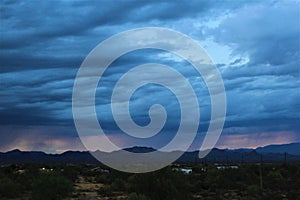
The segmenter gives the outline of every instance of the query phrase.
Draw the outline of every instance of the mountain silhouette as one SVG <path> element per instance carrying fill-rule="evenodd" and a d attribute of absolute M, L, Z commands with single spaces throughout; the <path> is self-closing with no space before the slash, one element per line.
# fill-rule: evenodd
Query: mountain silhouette
<path fill-rule="evenodd" d="M 182 156 L 174 163 L 256 163 L 263 162 L 267 163 L 286 162 L 300 162 L 300 153 L 299 151 L 300 143 L 291 143 L 293 144 L 275 145 L 270 145 L 253 149 L 236 149 L 232 150 L 226 149 L 221 149 L 213 148 L 206 157 L 200 159 L 198 156 L 200 151 L 187 152 L 183 152 Z M 21 151 L 17 149 L 4 153 L 0 153 L 0 164 L 23 163 L 54 163 L 95 164 L 100 162 L 92 156 L 88 151 L 69 151 L 59 154 L 49 154 L 37 151 Z M 135 146 L 135 147 L 123 149 L 134 153 L 147 153 L 157 151 L 153 148 L 149 147 L 139 147 Z M 105 155 L 109 155 L 109 152 L 101 152 Z M 173 152 L 161 152 L 165 155 Z"/>
<path fill-rule="evenodd" d="M 290 143 L 292 144 L 287 144 L 273 145 L 269 145 L 264 147 L 260 147 L 256 149 L 257 152 L 264 153 L 281 153 L 285 152 L 292 155 L 300 155 L 300 143 Z"/>

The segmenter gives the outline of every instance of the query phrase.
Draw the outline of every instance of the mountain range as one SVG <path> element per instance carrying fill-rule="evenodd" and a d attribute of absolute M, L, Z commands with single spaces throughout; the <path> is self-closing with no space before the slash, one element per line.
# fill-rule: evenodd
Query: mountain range
<path fill-rule="evenodd" d="M 182 156 L 174 163 L 245 163 L 257 163 L 262 162 L 267 163 L 290 162 L 295 162 L 300 163 L 300 143 L 290 143 L 292 144 L 270 145 L 253 149 L 221 149 L 215 148 L 204 158 L 198 159 L 199 151 L 187 152 L 183 152 Z M 88 151 L 68 151 L 61 154 L 49 154 L 38 151 L 27 151 L 13 150 L 5 153 L 0 153 L 0 164 L 23 163 L 55 163 L 94 164 L 99 163 Z M 146 153 L 156 151 L 155 149 L 147 147 L 131 147 L 123 150 L 135 153 Z M 106 156 L 112 153 L 100 152 Z M 173 153 L 171 152 L 160 152 L 163 154 Z"/>

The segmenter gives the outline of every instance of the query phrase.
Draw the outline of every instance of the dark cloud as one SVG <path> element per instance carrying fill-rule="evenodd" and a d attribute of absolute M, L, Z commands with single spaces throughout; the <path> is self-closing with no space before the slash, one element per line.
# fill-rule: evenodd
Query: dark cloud
<path fill-rule="evenodd" d="M 23 145 L 20 141 L 26 138 L 24 129 L 34 126 L 28 130 L 46 136 L 45 141 L 39 140 L 36 144 L 36 148 L 43 149 L 54 143 L 44 142 L 51 140 L 51 131 L 55 133 L 58 140 L 68 140 L 62 135 L 74 136 L 76 132 L 73 123 L 71 110 L 73 85 L 77 70 L 87 54 L 100 42 L 112 35 L 128 29 L 149 26 L 162 26 L 181 31 L 197 40 L 203 41 L 210 39 L 220 46 L 227 46 L 230 52 L 226 52 L 230 57 L 226 62 L 218 64 L 227 92 L 227 116 L 224 133 L 230 135 L 239 133 L 244 134 L 264 132 L 289 131 L 295 133 L 300 133 L 299 121 L 300 115 L 299 70 L 300 56 L 299 52 L 300 40 L 300 18 L 298 2 L 260 1 L 225 1 L 221 2 L 207 1 L 189 1 L 183 3 L 179 1 L 92 1 L 87 3 L 83 1 L 64 1 L 60 2 L 44 1 L 30 1 L 26 2 L 14 1 L 1 1 L 0 14 L 0 123 L 0 136 L 7 137 L 1 145 L 3 149 Z M 99 121 L 109 134 L 120 134 L 109 111 L 112 88 L 124 72 L 137 65 L 152 62 L 169 65 L 187 77 L 198 95 L 201 108 L 201 126 L 198 131 L 202 133 L 207 130 L 210 117 L 210 98 L 204 82 L 188 63 L 160 51 L 147 50 L 131 52 L 116 60 L 105 73 L 99 85 L 96 98 L 97 112 L 105 113 Z M 158 88 L 152 85 L 139 90 L 132 98 L 133 118 L 138 124 L 145 125 L 149 122 L 148 110 L 151 105 L 158 102 L 165 105 L 170 117 L 164 132 L 174 133 L 178 125 L 178 103 L 169 91 Z M 19 139 L 14 143 L 9 141 L 14 137 Z M 172 77 L 163 77 L 173 82 Z M 220 50 L 216 47 L 212 52 Z M 28 142 L 27 146 L 35 144 Z M 144 78 L 142 73 L 139 78 Z"/>
<path fill-rule="evenodd" d="M 23 47 L 27 45 L 33 45 L 38 42 L 53 38 L 68 36 L 88 35 L 94 29 L 100 27 L 106 27 L 126 24 L 138 24 L 157 20 L 165 22 L 171 20 L 196 17 L 200 15 L 204 17 L 208 14 L 214 14 L 214 12 L 221 10 L 225 11 L 231 9 L 236 9 L 243 5 L 247 1 L 231 2 L 219 2 L 217 7 L 213 2 L 199 1 L 194 1 L 184 2 L 176 1 L 172 2 L 168 1 L 116 1 L 112 2 L 108 1 L 93 1 L 88 3 L 78 2 L 56 2 L 54 5 L 52 1 L 48 1 L 38 2 L 30 1 L 28 2 L 16 2 L 7 4 L 3 3 L 1 15 L 2 27 L 6 30 L 2 32 L 1 48 L 10 49 L 18 47 Z"/>

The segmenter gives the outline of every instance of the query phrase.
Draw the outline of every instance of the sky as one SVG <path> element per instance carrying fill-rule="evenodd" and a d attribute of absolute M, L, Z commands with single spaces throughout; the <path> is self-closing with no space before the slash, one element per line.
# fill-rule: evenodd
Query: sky
<path fill-rule="evenodd" d="M 43 151 L 53 153 L 59 153 L 69 150 L 85 150 L 79 138 L 74 124 L 72 112 L 72 95 L 74 80 L 81 64 L 87 55 L 101 42 L 113 35 L 131 29 L 147 27 L 160 27 L 172 29 L 185 34 L 199 43 L 210 56 L 218 68 L 223 79 L 227 98 L 227 109 L 225 125 L 216 147 L 223 148 L 253 148 L 270 144 L 279 144 L 300 142 L 300 1 L 278 1 L 274 0 L 256 1 L 142 1 L 9 1 L 2 0 L 0 9 L 0 151 L 4 152 L 14 149 Z M 110 109 L 110 102 L 113 86 L 124 73 L 135 66 L 150 62 L 168 65 L 183 74 L 194 88 L 198 98 L 201 113 L 199 131 L 190 149 L 198 149 L 209 125 L 211 104 L 208 91 L 204 81 L 186 61 L 168 52 L 152 49 L 144 49 L 128 53 L 118 58 L 105 72 L 99 83 L 96 93 L 96 110 L 99 123 L 109 138 L 121 147 L 139 145 L 160 148 L 176 134 L 180 121 L 180 111 L 177 99 L 170 91 L 157 85 L 152 84 L 139 88 L 133 95 L 130 104 L 130 113 L 133 119 L 138 125 L 145 126 L 150 122 L 148 111 L 151 105 L 159 103 L 165 107 L 168 117 L 165 126 L 159 134 L 147 140 L 138 140 L 125 135 L 116 124 Z M 87 133 L 86 139 L 92 141 L 98 136 Z M 139 79 L 146 78 L 150 74 L 139 74 Z M 166 75 L 165 79 L 170 82 L 175 81 Z M 124 93 L 128 90 L 125 86 Z"/>

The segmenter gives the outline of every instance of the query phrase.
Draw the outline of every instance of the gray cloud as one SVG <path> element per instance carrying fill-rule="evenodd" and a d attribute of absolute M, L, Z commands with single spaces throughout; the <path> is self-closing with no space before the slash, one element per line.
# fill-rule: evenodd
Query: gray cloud
<path fill-rule="evenodd" d="M 300 104 L 299 64 L 300 26 L 299 2 L 260 1 L 226 1 L 222 2 L 206 1 L 173 2 L 167 1 L 119 1 L 115 2 L 103 1 L 91 2 L 75 1 L 57 2 L 47 1 L 35 2 L 1 1 L 0 16 L 1 23 L 0 30 L 0 125 L 11 126 L 45 126 L 46 128 L 37 128 L 43 135 L 48 126 L 66 126 L 74 132 L 71 109 L 72 87 L 77 70 L 85 57 L 97 44 L 113 34 L 132 28 L 138 28 L 146 26 L 158 26 L 167 27 L 182 31 L 200 42 L 210 38 L 219 45 L 229 47 L 232 51 L 227 53 L 234 59 L 218 65 L 222 75 L 227 92 L 228 114 L 225 126 L 227 130 L 243 129 L 243 133 L 266 131 L 288 131 L 300 132 L 299 122 Z M 103 112 L 103 125 L 108 132 L 117 134 L 117 129 L 110 112 L 110 97 L 112 87 L 121 75 L 132 67 L 149 62 L 156 62 L 172 66 L 189 79 L 190 83 L 196 90 L 201 108 L 201 126 L 198 132 L 205 132 L 210 118 L 210 101 L 205 84 L 201 78 L 189 64 L 179 59 L 150 50 L 132 52 L 115 61 L 102 78 L 103 87 L 97 89 L 97 110 Z M 132 99 L 132 105 L 139 107 L 131 113 L 138 124 L 146 124 L 150 121 L 147 112 L 149 105 L 158 101 L 167 107 L 170 118 L 164 131 L 173 133 L 178 124 L 177 100 L 167 91 L 152 85 L 139 90 Z M 14 132 L 14 128 L 0 128 L 1 135 Z M 63 135 L 64 129 L 55 128 L 57 134 Z M 228 134 L 236 134 L 229 130 Z M 18 134 L 25 133 L 18 130 Z"/>
<path fill-rule="evenodd" d="M 276 2 L 271 6 L 268 4 L 260 4 L 243 7 L 222 22 L 221 25 L 210 32 L 216 40 L 221 43 L 232 47 L 235 54 L 249 56 L 250 61 L 249 64 L 251 65 L 268 64 L 272 66 L 283 65 L 291 62 L 295 62 L 299 63 L 300 56 L 299 52 L 300 38 L 299 34 L 300 30 L 299 22 L 300 16 L 299 9 L 299 2 L 288 2 Z M 253 13 L 250 16 L 249 13 Z"/>

